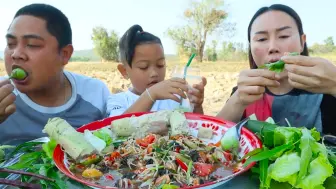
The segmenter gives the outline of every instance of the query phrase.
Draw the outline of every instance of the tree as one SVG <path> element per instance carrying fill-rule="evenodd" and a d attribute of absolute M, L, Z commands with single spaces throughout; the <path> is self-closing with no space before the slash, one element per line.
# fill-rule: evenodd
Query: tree
<path fill-rule="evenodd" d="M 320 54 L 329 53 L 336 51 L 336 47 L 333 40 L 333 37 L 329 36 L 331 37 L 328 37 L 328 38 L 324 40 L 324 44 L 320 44 L 316 43 L 312 45 L 309 49 L 310 53 L 316 54 Z"/>
<path fill-rule="evenodd" d="M 248 57 L 248 48 L 245 48 L 243 43 L 231 42 L 224 41 L 222 44 L 222 48 L 220 50 L 218 54 L 220 60 L 227 61 L 246 61 Z"/>
<path fill-rule="evenodd" d="M 325 45 L 328 46 L 334 47 L 335 43 L 334 45 L 333 37 L 331 36 L 328 37 L 328 38 L 324 40 Z"/>
<path fill-rule="evenodd" d="M 215 32 L 232 32 L 235 28 L 235 24 L 231 23 L 224 23 L 228 16 L 227 12 L 221 9 L 224 5 L 224 0 L 203 0 L 200 2 L 192 1 L 189 9 L 184 12 L 184 18 L 187 21 L 187 25 L 179 27 L 169 28 L 167 34 L 174 40 L 177 45 L 179 49 L 179 53 L 183 53 L 189 56 L 193 53 L 197 53 L 197 57 L 200 62 L 202 62 L 204 49 L 208 37 Z"/>
<path fill-rule="evenodd" d="M 118 51 L 119 51 L 118 47 L 119 39 L 118 34 L 114 31 L 112 30 L 109 35 L 106 29 L 102 27 L 96 27 L 94 28 L 93 29 L 93 33 L 91 39 L 93 40 L 94 46 L 94 51 L 101 57 L 102 61 L 114 61 L 118 62 Z"/>
<path fill-rule="evenodd" d="M 206 51 L 205 55 L 206 55 L 208 61 L 212 61 L 215 62 L 218 60 L 217 55 L 217 41 L 213 40 L 212 41 L 212 47 L 210 47 L 208 46 L 205 51 Z"/>
<path fill-rule="evenodd" d="M 70 61 L 73 62 L 88 62 L 91 60 L 89 59 L 91 58 L 87 57 L 74 56 L 70 58 Z"/>

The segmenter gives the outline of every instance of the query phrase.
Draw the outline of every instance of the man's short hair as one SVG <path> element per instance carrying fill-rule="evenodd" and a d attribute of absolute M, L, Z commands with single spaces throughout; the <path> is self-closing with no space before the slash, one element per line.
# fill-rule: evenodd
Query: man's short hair
<path fill-rule="evenodd" d="M 23 15 L 27 15 L 37 17 L 46 21 L 46 25 L 48 32 L 56 38 L 58 42 L 59 50 L 67 45 L 72 44 L 72 33 L 71 26 L 67 17 L 58 9 L 50 5 L 44 4 L 31 4 L 26 6 L 25 6 L 18 10 L 15 15 L 14 19 L 19 16 Z"/>

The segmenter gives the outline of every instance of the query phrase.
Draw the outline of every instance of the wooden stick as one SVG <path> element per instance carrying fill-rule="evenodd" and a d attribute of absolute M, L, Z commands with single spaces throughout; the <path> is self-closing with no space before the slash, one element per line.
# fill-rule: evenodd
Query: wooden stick
<path fill-rule="evenodd" d="M 13 186 L 20 187 L 28 189 L 40 189 L 43 188 L 39 185 L 38 184 L 24 183 L 17 180 L 10 180 L 2 178 L 0 178 L 0 184 L 3 184 Z"/>

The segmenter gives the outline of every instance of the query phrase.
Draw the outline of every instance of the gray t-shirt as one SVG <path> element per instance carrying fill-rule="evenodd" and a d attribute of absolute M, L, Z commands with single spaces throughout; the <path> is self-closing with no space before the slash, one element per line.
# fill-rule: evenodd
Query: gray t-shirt
<path fill-rule="evenodd" d="M 66 120 L 71 125 L 76 128 L 88 123 L 105 118 L 106 116 L 106 103 L 110 93 L 106 85 L 100 80 L 77 74 L 66 71 L 63 72 L 70 82 L 72 87 L 72 95 L 68 102 L 61 106 L 57 107 L 47 107 L 41 106 L 35 103 L 26 95 L 15 89 L 14 93 L 16 96 L 16 112 L 9 117 L 8 117 L 6 121 L 0 124 L 0 144 L 10 144 L 15 145 L 26 141 L 35 139 L 47 135 L 41 132 L 49 118 L 60 117 Z"/>

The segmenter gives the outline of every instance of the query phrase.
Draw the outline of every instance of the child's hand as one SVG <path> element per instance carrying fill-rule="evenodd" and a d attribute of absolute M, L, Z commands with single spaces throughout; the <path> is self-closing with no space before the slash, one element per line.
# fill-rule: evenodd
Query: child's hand
<path fill-rule="evenodd" d="M 207 81 L 205 77 L 202 77 L 202 82 L 198 84 L 193 85 L 191 89 L 188 92 L 188 94 L 190 102 L 194 104 L 194 108 L 198 108 L 202 107 L 202 104 L 204 100 L 204 89 L 207 83 Z"/>
<path fill-rule="evenodd" d="M 156 84 L 149 88 L 148 91 L 149 92 L 151 97 L 154 101 L 157 100 L 171 99 L 175 101 L 179 102 L 181 101 L 176 95 L 176 94 L 182 97 L 182 98 L 186 98 L 185 92 L 189 91 L 188 90 L 188 87 L 186 81 L 180 78 L 170 78 L 172 79 L 162 81 L 162 82 Z"/>

